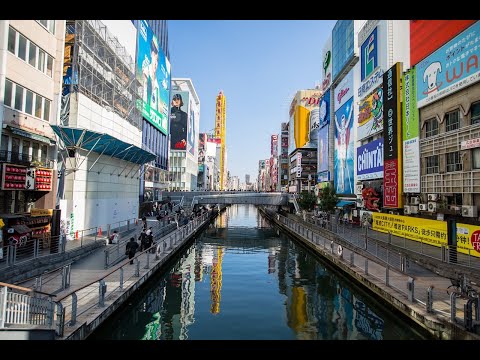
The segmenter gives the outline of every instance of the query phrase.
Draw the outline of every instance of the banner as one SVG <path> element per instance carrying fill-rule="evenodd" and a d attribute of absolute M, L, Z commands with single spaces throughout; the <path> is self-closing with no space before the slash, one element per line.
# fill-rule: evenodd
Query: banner
<path fill-rule="evenodd" d="M 187 144 L 187 133 L 189 106 L 189 93 L 186 91 L 176 91 L 172 92 L 173 93 L 170 114 L 170 120 L 171 150 L 186 150 Z"/>
<path fill-rule="evenodd" d="M 318 167 L 317 165 L 318 172 L 323 172 L 329 170 L 328 158 L 329 150 L 328 142 L 329 134 L 329 126 L 325 126 L 319 130 L 318 135 L 317 161 Z"/>
<path fill-rule="evenodd" d="M 391 232 L 394 235 L 399 237 L 417 241 L 430 245 L 439 247 L 448 245 L 447 228 L 447 222 L 414 217 L 372 212 L 373 220 L 372 229 L 380 232 L 387 233 Z M 459 253 L 469 254 L 473 256 L 480 257 L 480 226 L 457 223 L 457 249 Z"/>
<path fill-rule="evenodd" d="M 386 123 L 384 129 L 384 193 L 383 206 L 386 208 L 399 208 L 403 207 L 403 200 L 401 194 L 403 189 L 402 178 L 402 147 L 401 136 L 402 124 L 401 120 L 400 85 L 400 77 L 402 64 L 397 61 L 384 75 L 383 83 L 384 103 L 384 109 Z"/>
<path fill-rule="evenodd" d="M 335 112 L 335 137 L 334 160 L 334 182 L 337 195 L 338 194 L 354 194 L 354 147 L 353 145 L 354 141 L 352 132 L 353 126 L 353 95 Z"/>
<path fill-rule="evenodd" d="M 383 171 L 384 139 L 380 138 L 357 148 L 357 180 L 367 180 L 372 179 L 383 178 Z"/>
<path fill-rule="evenodd" d="M 416 94 L 416 83 L 417 81 L 415 67 L 406 72 L 403 77 L 403 83 L 402 94 L 404 100 L 402 104 L 402 123 L 403 145 L 403 191 L 406 193 L 420 193 L 420 161 L 419 128 L 419 115 L 417 107 Z"/>
<path fill-rule="evenodd" d="M 383 130 L 384 126 L 383 115 L 383 87 L 381 86 L 377 88 L 369 95 L 361 101 L 360 100 L 357 122 L 358 126 L 357 131 L 357 140 L 361 140 Z"/>

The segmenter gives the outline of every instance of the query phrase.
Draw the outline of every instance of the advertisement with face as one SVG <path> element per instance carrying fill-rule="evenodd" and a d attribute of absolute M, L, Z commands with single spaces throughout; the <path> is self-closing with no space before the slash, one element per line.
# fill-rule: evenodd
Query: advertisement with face
<path fill-rule="evenodd" d="M 361 140 L 383 130 L 383 87 L 381 86 L 374 90 L 371 94 L 362 100 L 359 105 L 359 111 L 357 121 L 357 140 Z"/>
<path fill-rule="evenodd" d="M 354 141 L 352 132 L 353 105 L 353 97 L 351 97 L 346 101 L 344 101 L 342 106 L 335 112 L 335 139 L 334 162 L 334 183 L 337 194 L 354 194 Z"/>
<path fill-rule="evenodd" d="M 189 114 L 187 131 L 188 129 L 187 142 L 187 149 L 190 154 L 194 156 L 195 156 L 195 149 L 196 135 L 198 131 L 198 120 L 196 116 L 195 115 L 194 107 L 192 104 L 192 99 L 190 98 Z"/>
<path fill-rule="evenodd" d="M 320 129 L 318 133 L 318 140 L 317 159 L 318 167 L 317 165 L 318 172 L 323 172 L 329 170 L 328 161 L 328 138 L 329 126 L 327 125 Z"/>
<path fill-rule="evenodd" d="M 383 178 L 383 162 L 384 142 L 383 138 L 380 138 L 357 148 L 357 180 L 367 180 L 372 179 Z"/>
<path fill-rule="evenodd" d="M 170 124 L 171 146 L 171 150 L 186 150 L 187 140 L 187 126 L 188 122 L 189 102 L 189 93 L 186 91 L 175 91 L 171 93 L 173 94 L 172 98 L 170 114 Z"/>
<path fill-rule="evenodd" d="M 142 99 L 137 100 L 137 108 L 141 111 L 144 118 L 166 135 L 168 135 L 168 104 L 170 92 L 170 64 L 159 45 L 157 37 L 155 36 L 145 20 L 139 20 L 137 47 L 137 57 L 136 78 L 143 88 Z"/>
<path fill-rule="evenodd" d="M 476 42 L 480 33 L 480 21 L 477 22 L 471 26 L 423 60 L 416 65 L 416 71 L 418 76 L 417 87 L 417 101 L 418 109 L 473 84 L 480 80 L 480 71 L 478 61 L 480 54 L 480 47 Z"/>

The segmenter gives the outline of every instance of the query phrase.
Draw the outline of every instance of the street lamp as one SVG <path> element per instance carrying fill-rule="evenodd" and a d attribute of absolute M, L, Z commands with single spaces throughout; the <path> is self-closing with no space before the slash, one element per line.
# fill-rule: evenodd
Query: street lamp
<path fill-rule="evenodd" d="M 309 174 L 308 177 L 308 193 L 310 193 L 310 186 L 311 178 L 311 174 Z"/>

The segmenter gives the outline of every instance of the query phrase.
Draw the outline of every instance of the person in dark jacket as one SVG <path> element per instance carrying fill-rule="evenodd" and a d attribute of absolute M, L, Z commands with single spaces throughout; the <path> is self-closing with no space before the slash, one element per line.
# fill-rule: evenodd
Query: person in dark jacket
<path fill-rule="evenodd" d="M 128 254 L 130 260 L 130 264 L 133 264 L 133 258 L 139 246 L 134 237 L 131 237 L 129 242 L 126 245 L 126 255 Z"/>

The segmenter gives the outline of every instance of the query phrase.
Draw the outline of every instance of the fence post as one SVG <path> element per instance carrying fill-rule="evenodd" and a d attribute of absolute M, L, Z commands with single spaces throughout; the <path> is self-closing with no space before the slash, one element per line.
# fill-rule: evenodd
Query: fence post
<path fill-rule="evenodd" d="M 389 267 L 387 264 L 385 272 L 385 282 L 386 286 L 389 286 Z"/>
<path fill-rule="evenodd" d="M 34 258 L 38 258 L 39 256 L 39 239 L 34 239 Z"/>
<path fill-rule="evenodd" d="M 61 283 L 62 281 L 61 287 L 63 291 L 66 287 L 66 267 L 65 265 L 62 269 L 62 276 Z"/>
<path fill-rule="evenodd" d="M 145 265 L 144 269 L 149 269 L 149 257 L 150 253 L 148 252 L 151 250 L 147 250 L 147 254 L 146 252 L 147 257 L 146 262 L 146 267 Z"/>
<path fill-rule="evenodd" d="M 134 276 L 137 277 L 141 276 L 140 275 L 140 262 L 137 257 L 136 261 L 135 272 Z"/>
<path fill-rule="evenodd" d="M 365 274 L 368 275 L 368 258 L 365 258 Z"/>
<path fill-rule="evenodd" d="M 410 277 L 409 278 L 407 282 L 408 298 L 408 299 L 410 302 L 414 302 L 414 279 Z"/>
<path fill-rule="evenodd" d="M 77 301 L 77 297 L 76 293 L 72 293 L 72 306 L 71 319 L 69 325 L 71 326 L 75 324 L 76 323 L 77 311 L 77 306 L 78 302 Z"/>
<path fill-rule="evenodd" d="M 351 251 L 350 254 L 350 263 L 353 267 L 354 265 L 354 251 Z"/>
<path fill-rule="evenodd" d="M 406 273 L 406 257 L 402 255 L 401 254 L 400 261 L 400 268 L 401 272 Z"/>
<path fill-rule="evenodd" d="M 454 292 L 453 291 L 450 295 L 450 315 L 450 319 L 452 323 L 456 323 L 456 293 Z"/>
<path fill-rule="evenodd" d="M 107 239 L 109 239 L 111 234 L 111 224 L 108 224 L 107 227 Z"/>
<path fill-rule="evenodd" d="M 56 302 L 57 308 L 57 334 L 59 337 L 63 337 L 64 333 L 65 310 L 61 302 Z M 53 308 L 52 311 L 51 317 L 53 320 Z"/>
<path fill-rule="evenodd" d="M 388 243 L 391 244 L 392 237 L 392 233 L 390 230 L 389 232 Z"/>
<path fill-rule="evenodd" d="M 6 287 L 1 287 L 0 290 L 0 328 L 4 328 L 5 324 L 6 308 L 7 300 L 7 296 L 8 288 Z"/>
<path fill-rule="evenodd" d="M 122 266 L 120 269 L 120 278 L 119 285 L 120 289 L 123 289 L 124 275 L 124 269 Z"/>
<path fill-rule="evenodd" d="M 104 279 L 103 279 L 99 281 L 99 299 L 98 304 L 101 308 L 102 307 L 106 304 L 104 304 L 106 289 L 107 291 L 107 286 Z"/>
<path fill-rule="evenodd" d="M 427 294 L 426 309 L 427 313 L 433 313 L 433 286 L 430 286 L 427 290 Z"/>
<path fill-rule="evenodd" d="M 71 264 L 70 264 L 66 266 L 67 270 L 66 273 L 67 271 L 66 281 L 65 286 L 66 284 L 66 288 L 70 287 L 71 273 Z"/>
<path fill-rule="evenodd" d="M 109 264 L 109 253 L 108 249 L 106 249 L 104 250 L 105 256 L 105 263 L 104 268 L 107 269 Z"/>
<path fill-rule="evenodd" d="M 127 220 L 127 231 L 130 230 L 130 220 Z"/>

